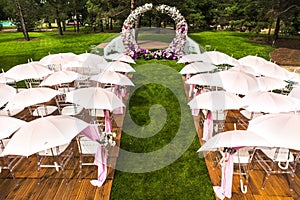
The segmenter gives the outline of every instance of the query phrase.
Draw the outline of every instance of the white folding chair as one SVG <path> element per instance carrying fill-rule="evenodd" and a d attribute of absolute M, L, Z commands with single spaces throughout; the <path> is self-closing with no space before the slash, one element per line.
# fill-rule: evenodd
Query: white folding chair
<path fill-rule="evenodd" d="M 41 104 L 37 104 L 37 105 L 30 106 L 29 109 L 32 116 L 37 117 L 41 117 L 53 114 L 57 109 L 57 106 Z"/>
<path fill-rule="evenodd" d="M 246 194 L 247 192 L 247 187 L 249 180 L 249 170 L 251 165 L 255 150 L 254 148 L 247 147 L 243 147 L 236 150 L 235 149 L 235 153 L 233 153 L 233 158 L 234 168 L 233 175 L 239 175 L 240 179 L 240 188 L 242 193 Z M 221 155 L 224 156 L 224 152 L 222 151 L 220 151 Z M 245 183 L 244 181 L 245 178 Z"/>
<path fill-rule="evenodd" d="M 73 156 L 74 155 L 73 151 L 73 147 L 70 143 L 62 145 L 42 151 L 41 151 L 37 153 L 37 158 L 38 174 L 39 184 L 41 180 L 40 175 L 41 168 L 55 168 L 57 172 L 61 169 L 63 174 L 64 180 L 68 183 L 65 172 L 65 168 L 68 163 Z"/>
<path fill-rule="evenodd" d="M 287 174 L 291 176 L 291 181 L 288 180 L 290 188 L 290 190 L 294 190 L 292 188 L 292 183 L 294 180 L 297 163 L 299 162 L 300 152 L 296 152 L 295 155 L 288 149 L 286 148 L 260 148 L 260 151 L 256 151 L 255 156 L 255 160 L 263 170 L 265 173 L 265 177 L 261 188 L 264 189 L 266 183 L 268 179 L 271 174 Z"/>
<path fill-rule="evenodd" d="M 223 110 L 220 110 L 216 111 L 212 111 L 213 123 L 214 128 L 213 128 L 214 130 L 214 134 L 212 135 L 218 134 L 216 133 L 222 132 L 224 131 L 226 118 L 227 114 L 227 111 Z"/>
<path fill-rule="evenodd" d="M 56 95 L 55 99 L 58 109 L 59 113 L 63 115 L 67 115 L 72 116 L 78 115 L 82 112 L 84 108 L 81 106 L 71 103 L 65 102 L 66 96 L 65 94 L 59 94 L 61 95 Z"/>
<path fill-rule="evenodd" d="M 4 156 L 0 157 L 0 174 L 4 168 L 5 169 L 9 170 L 10 173 L 13 179 L 15 179 L 15 176 L 13 171 L 17 165 L 21 162 L 24 157 L 22 156 L 14 156 L 8 155 L 10 156 Z M 6 146 L 10 139 L 6 138 L 7 139 L 1 139 L 0 142 L 0 155 L 1 155 L 5 147 Z"/>
<path fill-rule="evenodd" d="M 77 143 L 78 147 L 79 155 L 79 175 L 80 181 L 82 178 L 82 167 L 84 166 L 88 166 L 95 165 L 94 162 L 89 162 L 87 161 L 87 157 L 94 157 L 98 148 L 100 144 L 96 141 L 94 141 L 85 136 L 81 134 L 79 134 L 76 138 Z M 93 158 L 92 160 L 94 160 Z"/>

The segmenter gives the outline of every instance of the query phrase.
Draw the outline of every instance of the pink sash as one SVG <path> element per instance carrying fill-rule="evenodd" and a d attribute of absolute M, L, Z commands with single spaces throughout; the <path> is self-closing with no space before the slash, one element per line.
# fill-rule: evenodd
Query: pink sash
<path fill-rule="evenodd" d="M 213 133 L 213 125 L 212 112 L 209 112 L 206 119 L 204 120 L 203 129 L 203 138 L 201 138 L 205 141 L 207 141 L 212 137 Z"/>
<path fill-rule="evenodd" d="M 222 170 L 221 186 L 215 186 L 213 187 L 214 191 L 215 192 L 217 197 L 223 200 L 225 197 L 230 198 L 231 198 L 232 194 L 232 188 L 233 170 L 233 155 L 226 152 L 223 159 L 221 160 Z"/>
<path fill-rule="evenodd" d="M 105 181 L 106 180 L 107 172 L 107 152 L 105 148 L 99 144 L 95 155 L 94 164 L 98 166 L 98 175 L 97 180 L 92 180 L 90 181 L 93 186 L 101 187 Z M 88 127 L 84 129 L 81 133 L 90 139 L 94 141 L 99 140 L 101 140 L 97 125 L 89 125 Z"/>
<path fill-rule="evenodd" d="M 105 133 L 110 133 L 112 130 L 112 126 L 110 118 L 110 111 L 108 110 L 104 110 L 105 120 Z"/>

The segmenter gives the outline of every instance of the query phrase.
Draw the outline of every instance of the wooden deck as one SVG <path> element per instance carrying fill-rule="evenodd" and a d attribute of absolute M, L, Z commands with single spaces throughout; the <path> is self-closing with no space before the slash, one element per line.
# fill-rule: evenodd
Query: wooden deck
<path fill-rule="evenodd" d="M 14 171 L 16 178 L 14 181 L 8 171 L 3 169 L 0 175 L 0 192 L 1 190 L 0 200 L 9 199 L 71 199 L 99 199 L 106 200 L 110 199 L 110 194 L 114 176 L 114 167 L 117 161 L 118 153 L 117 149 L 111 149 L 109 155 L 109 160 L 108 177 L 102 187 L 95 187 L 90 184 L 90 180 L 97 178 L 97 166 L 83 167 L 82 177 L 84 177 L 80 182 L 79 177 L 79 168 L 77 148 L 75 141 L 71 141 L 76 153 L 73 158 L 66 168 L 66 173 L 68 178 L 68 185 L 63 178 L 62 172 L 56 172 L 54 168 L 47 169 L 43 168 L 41 172 L 42 179 L 40 185 L 37 176 L 37 162 L 35 156 L 23 159 L 21 163 Z M 249 200 L 285 200 L 300 199 L 300 167 L 298 167 L 293 185 L 294 191 L 290 191 L 287 180 L 285 176 L 277 176 L 271 175 L 267 184 L 264 190 L 260 189 L 263 179 L 263 173 L 257 165 L 254 165 L 254 169 L 250 172 L 250 176 L 247 194 L 241 194 L 239 187 L 239 176 L 234 176 L 232 189 L 233 195 L 231 199 L 236 200 L 246 199 Z M 219 185 L 221 178 L 221 171 L 214 163 L 211 159 L 215 155 L 205 156 L 208 172 L 211 178 L 212 185 Z M 124 115 L 114 115 L 114 130 L 118 132 L 117 137 L 117 146 L 120 145 Z M 225 130 L 232 130 L 238 113 L 230 112 L 226 121 Z M 196 130 L 199 137 L 199 142 L 202 143 L 202 129 L 199 123 L 199 116 L 194 118 Z M 21 117 L 29 113 L 21 113 Z M 187 85 L 184 86 L 187 92 Z"/>
<path fill-rule="evenodd" d="M 107 179 L 101 187 L 95 187 L 89 182 L 97 178 L 97 166 L 83 166 L 82 171 L 82 178 L 80 181 L 79 170 L 79 157 L 77 144 L 75 139 L 73 139 L 69 147 L 72 147 L 74 152 L 74 156 L 67 165 L 65 170 L 67 179 L 65 181 L 62 171 L 56 172 L 55 168 L 41 168 L 41 181 L 39 182 L 37 171 L 37 162 L 36 155 L 33 155 L 27 158 L 23 158 L 20 164 L 13 170 L 15 176 L 14 180 L 8 170 L 3 169 L 0 175 L 0 200 L 18 199 L 28 199 L 32 200 L 49 199 L 63 199 L 67 200 L 72 199 L 97 199 L 106 200 L 110 199 L 110 193 L 113 182 L 116 164 L 119 153 L 118 148 L 120 145 L 123 122 L 125 114 L 125 110 L 123 114 L 113 115 L 113 132 L 117 132 L 116 143 L 116 147 L 109 147 L 108 156 L 108 166 Z M 24 110 L 15 117 L 22 119 L 26 119 L 26 121 L 31 121 L 37 117 L 31 117 L 28 109 Z M 87 117 L 88 113 L 84 113 L 83 118 Z M 92 162 L 94 158 L 90 156 L 90 161 Z M 126 104 L 127 96 L 123 99 Z M 54 104 L 54 102 L 50 102 L 49 104 Z M 57 110 L 54 114 L 58 114 Z"/>
<path fill-rule="evenodd" d="M 254 163 L 253 169 L 250 171 L 250 175 L 248 186 L 248 190 L 246 194 L 243 194 L 239 188 L 240 184 L 240 180 L 238 175 L 233 175 L 232 200 L 295 200 L 300 200 L 300 166 L 297 167 L 296 175 L 293 184 L 293 191 L 290 191 L 288 181 L 288 177 L 284 175 L 271 175 L 265 186 L 264 190 L 261 188 L 265 174 L 257 163 Z M 216 157 L 216 152 L 210 152 L 205 158 L 206 163 L 207 167 L 211 180 L 213 186 L 220 185 L 221 183 L 221 170 L 217 165 L 216 167 L 216 162 L 212 158 Z M 226 118 L 225 127 L 225 131 L 230 130 L 234 130 L 234 124 L 237 123 L 237 129 L 241 130 L 245 129 L 239 125 L 237 119 L 239 117 L 241 117 L 238 111 L 229 111 Z M 201 140 L 202 136 L 202 126 L 200 125 L 201 115 L 193 117 L 195 126 L 199 139 L 200 144 L 203 145 L 205 141 Z M 188 97 L 188 85 L 184 84 L 186 95 Z M 190 98 L 187 98 L 189 102 Z"/>

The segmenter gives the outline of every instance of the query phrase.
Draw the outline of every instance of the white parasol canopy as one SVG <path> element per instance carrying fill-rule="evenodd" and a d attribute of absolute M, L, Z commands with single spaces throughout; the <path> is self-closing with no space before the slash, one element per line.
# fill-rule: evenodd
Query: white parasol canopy
<path fill-rule="evenodd" d="M 204 61 L 209 62 L 215 65 L 221 65 L 225 64 L 233 66 L 237 66 L 240 65 L 240 64 L 237 59 L 234 58 L 222 52 L 216 51 L 207 51 L 202 54 L 204 58 Z"/>
<path fill-rule="evenodd" d="M 191 63 L 187 65 L 181 69 L 180 74 L 196 74 L 202 72 L 206 72 L 211 71 L 217 68 L 216 67 L 216 66 L 212 64 L 205 62 L 195 62 Z"/>
<path fill-rule="evenodd" d="M 41 79 L 46 76 L 54 72 L 50 70 L 45 66 L 43 65 L 38 62 L 34 61 L 35 62 L 31 62 L 24 64 L 17 65 L 8 70 L 5 74 L 5 77 L 11 79 L 13 79 L 17 81 L 28 79 Z"/>
<path fill-rule="evenodd" d="M 77 104 L 82 106 L 87 109 L 102 109 L 113 110 L 120 107 L 124 107 L 125 106 L 121 100 L 112 92 L 102 88 L 96 87 L 91 87 L 89 88 L 82 88 L 66 93 L 66 102 L 69 102 Z"/>
<path fill-rule="evenodd" d="M 96 75 L 91 76 L 90 80 L 93 80 L 102 83 L 106 83 L 120 85 L 125 85 L 134 86 L 133 82 L 126 76 L 117 72 L 107 71 L 105 71 Z"/>
<path fill-rule="evenodd" d="M 262 76 L 257 78 L 258 80 L 259 86 L 261 91 L 269 91 L 277 89 L 281 89 L 285 88 L 286 84 L 287 85 L 289 84 L 281 79 L 276 78 L 272 77 Z"/>
<path fill-rule="evenodd" d="M 108 71 L 121 72 L 135 72 L 135 71 L 130 65 L 130 64 L 119 61 L 116 61 L 112 62 L 108 62 L 107 66 L 102 69 Z"/>
<path fill-rule="evenodd" d="M 56 96 L 57 95 L 62 93 L 58 91 L 53 89 L 47 88 L 29 88 L 14 95 L 12 99 L 8 102 L 5 108 L 7 110 L 23 109 L 26 107 L 33 105 L 50 101 L 50 100 Z"/>
<path fill-rule="evenodd" d="M 1 156 L 10 155 L 16 155 L 29 156 L 35 153 L 57 146 L 63 145 L 68 143 L 79 133 L 88 126 L 88 123 L 74 117 L 63 115 L 57 115 L 55 116 L 49 116 L 36 119 L 24 125 L 14 134 L 2 153 Z"/>
<path fill-rule="evenodd" d="M 218 73 L 222 82 L 223 87 L 226 91 L 238 94 L 243 94 L 243 95 L 260 90 L 258 82 L 255 76 L 247 73 L 235 71 L 222 71 Z"/>
<path fill-rule="evenodd" d="M 201 54 L 186 54 L 188 55 L 183 55 L 178 61 L 177 63 L 187 63 L 198 62 L 203 61 L 207 62 L 210 60 L 203 60 L 205 59 L 203 55 Z"/>
<path fill-rule="evenodd" d="M 191 109 L 205 109 L 213 111 L 222 110 L 238 109 L 242 107 L 242 102 L 240 97 L 236 95 L 229 92 L 221 91 L 211 91 L 213 92 L 208 92 L 202 93 L 193 98 L 188 104 L 189 105 Z"/>
<path fill-rule="evenodd" d="M 6 116 L 0 116 L 0 140 L 8 137 L 12 134 L 22 126 L 28 122 L 12 117 Z"/>
<path fill-rule="evenodd" d="M 251 112 L 277 113 L 284 112 L 296 111 L 299 107 L 299 102 L 297 99 L 284 95 L 271 92 L 264 92 L 258 91 L 260 92 L 251 93 L 242 98 L 243 106 L 244 104 L 245 109 Z"/>
<path fill-rule="evenodd" d="M 254 147 L 258 146 L 263 147 L 272 147 L 272 144 L 269 143 L 268 140 L 263 137 L 258 135 L 251 131 L 247 130 L 231 130 L 233 131 L 228 131 L 219 133 L 213 136 L 212 138 L 205 142 L 205 144 L 197 151 L 215 151 L 221 149 L 219 148 L 227 147 L 231 148 L 236 147 Z"/>
<path fill-rule="evenodd" d="M 218 73 L 205 73 L 201 74 L 197 74 L 193 76 L 186 81 L 187 84 L 193 84 L 206 86 L 210 86 L 223 87 L 223 84 L 220 77 Z"/>
<path fill-rule="evenodd" d="M 13 97 L 16 93 L 16 89 L 11 86 L 4 84 L 0 83 L 0 107 L 1 107 L 5 104 L 11 99 L 13 98 Z"/>
<path fill-rule="evenodd" d="M 258 117 L 254 119 L 249 122 L 248 130 L 253 132 L 261 136 L 270 142 L 274 147 L 279 147 L 300 150 L 300 144 L 299 146 L 300 136 L 299 132 L 300 128 L 300 115 L 291 113 L 285 114 L 279 113 L 281 114 L 269 114 Z"/>
<path fill-rule="evenodd" d="M 44 65 L 58 65 L 62 66 L 71 62 L 77 61 L 78 59 L 77 55 L 71 52 L 66 52 L 68 53 L 64 53 L 50 54 L 42 58 L 39 62 L 43 64 Z"/>
<path fill-rule="evenodd" d="M 122 53 L 114 53 L 116 54 L 111 54 L 105 57 L 106 59 L 110 60 L 121 61 L 123 62 L 135 64 L 135 61 L 129 56 Z"/>
<path fill-rule="evenodd" d="M 56 71 L 44 79 L 40 84 L 40 86 L 51 86 L 58 85 L 60 84 L 73 82 L 74 80 L 78 79 L 83 76 L 82 75 L 76 72 L 72 71 Z"/>

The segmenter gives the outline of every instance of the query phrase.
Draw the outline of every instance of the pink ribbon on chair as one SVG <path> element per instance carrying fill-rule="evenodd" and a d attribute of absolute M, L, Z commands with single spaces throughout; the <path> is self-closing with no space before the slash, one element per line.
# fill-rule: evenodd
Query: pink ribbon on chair
<path fill-rule="evenodd" d="M 94 164 L 98 166 L 98 175 L 97 180 L 92 180 L 90 181 L 93 186 L 101 187 L 105 181 L 106 180 L 107 172 L 107 153 L 105 147 L 103 147 L 99 144 L 95 155 Z M 101 140 L 99 132 L 97 125 L 89 125 L 88 127 L 84 129 L 81 133 L 90 139 L 94 141 Z"/>
<path fill-rule="evenodd" d="M 121 96 L 124 97 L 126 96 L 126 90 L 123 86 L 121 89 Z"/>
<path fill-rule="evenodd" d="M 110 118 L 110 111 L 108 110 L 104 110 L 105 120 L 105 133 L 110 133 L 112 130 L 112 126 Z"/>
<path fill-rule="evenodd" d="M 233 170 L 233 165 L 234 167 L 233 159 L 233 155 L 227 152 L 226 152 L 224 156 L 220 162 L 222 166 L 222 171 L 221 186 L 215 186 L 213 187 L 214 191 L 215 192 L 217 197 L 223 200 L 225 197 L 230 198 L 231 198 L 232 194 L 232 188 Z"/>
<path fill-rule="evenodd" d="M 192 115 L 194 116 L 198 116 L 199 114 L 200 109 L 192 109 Z M 195 97 L 200 94 L 201 94 L 201 90 L 199 88 L 195 94 Z"/>
<path fill-rule="evenodd" d="M 205 141 L 207 141 L 212 137 L 213 131 L 213 125 L 212 112 L 210 111 L 209 110 L 206 118 L 204 121 L 203 128 L 203 138 L 201 138 Z"/>
<path fill-rule="evenodd" d="M 118 97 L 118 85 L 116 84 L 114 84 L 114 92 Z"/>

